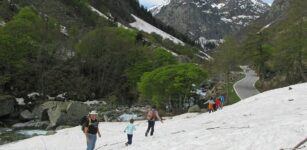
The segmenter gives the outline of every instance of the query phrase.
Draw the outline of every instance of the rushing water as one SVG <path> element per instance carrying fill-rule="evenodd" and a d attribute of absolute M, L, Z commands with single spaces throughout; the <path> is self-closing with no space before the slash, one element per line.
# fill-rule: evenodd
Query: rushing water
<path fill-rule="evenodd" d="M 0 128 L 0 145 L 16 141 L 29 138 L 36 136 L 42 135 L 46 135 L 47 133 L 47 131 L 45 130 L 17 130 L 15 131 L 11 129 L 7 128 Z"/>

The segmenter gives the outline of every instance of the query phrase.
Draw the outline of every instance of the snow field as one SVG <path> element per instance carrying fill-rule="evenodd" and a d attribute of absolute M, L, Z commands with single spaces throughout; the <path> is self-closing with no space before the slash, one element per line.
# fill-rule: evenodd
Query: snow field
<path fill-rule="evenodd" d="M 215 150 L 278 150 L 282 148 L 289 148 L 293 147 L 307 136 L 307 83 L 292 86 L 292 91 L 287 87 L 266 92 L 241 101 L 238 103 L 224 108 L 224 109 L 211 114 L 206 113 L 202 114 L 185 114 L 165 120 L 164 125 L 156 121 L 156 131 L 154 137 L 145 137 L 144 134 L 147 127 L 146 121 L 140 121 L 136 122 L 137 128 L 133 138 L 133 145 L 125 148 L 126 136 L 123 131 L 127 123 L 100 123 L 100 129 L 103 137 L 98 139 L 96 148 L 107 150 L 119 150 L 123 149 L 132 150 L 204 150 L 208 149 Z M 0 146 L 0 150 L 85 150 L 85 138 L 79 126 L 68 129 L 60 130 L 57 134 L 48 136 L 40 136 L 9 144 Z"/>

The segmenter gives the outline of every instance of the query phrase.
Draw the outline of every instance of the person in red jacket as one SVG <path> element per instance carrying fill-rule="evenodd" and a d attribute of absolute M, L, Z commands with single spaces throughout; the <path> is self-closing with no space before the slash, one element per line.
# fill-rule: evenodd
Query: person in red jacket
<path fill-rule="evenodd" d="M 215 99 L 216 109 L 215 107 L 216 110 L 220 109 L 221 102 L 222 101 L 218 98 Z"/>

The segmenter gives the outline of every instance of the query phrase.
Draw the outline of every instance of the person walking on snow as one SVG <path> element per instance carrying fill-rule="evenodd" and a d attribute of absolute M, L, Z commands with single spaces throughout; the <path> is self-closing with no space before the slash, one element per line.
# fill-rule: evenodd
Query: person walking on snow
<path fill-rule="evenodd" d="M 147 115 L 148 123 L 148 127 L 146 132 L 145 135 L 147 137 L 149 132 L 150 132 L 150 136 L 153 136 L 154 132 L 155 121 L 158 119 L 158 120 L 162 122 L 160 123 L 163 123 L 163 121 L 160 117 L 157 110 L 156 111 L 156 106 L 153 106 L 150 111 L 149 111 Z"/>
<path fill-rule="evenodd" d="M 130 122 L 127 126 L 124 131 L 126 133 L 127 132 L 128 141 L 125 145 L 127 146 L 132 144 L 133 133 L 136 129 L 134 123 L 133 125 L 134 121 L 133 119 L 130 119 Z"/>
<path fill-rule="evenodd" d="M 99 123 L 97 119 L 97 112 L 95 111 L 91 111 L 89 114 L 88 120 L 85 122 L 84 127 L 84 133 L 86 137 L 87 145 L 87 149 L 85 150 L 94 150 L 97 138 L 97 133 L 100 138 L 101 136 L 98 126 L 99 128 Z"/>
<path fill-rule="evenodd" d="M 220 106 L 221 102 L 219 98 L 217 98 L 215 99 L 216 109 L 215 107 L 216 110 L 220 109 Z"/>
<path fill-rule="evenodd" d="M 220 97 L 221 105 L 220 103 L 220 107 L 222 110 L 225 102 L 225 98 L 222 94 Z"/>
<path fill-rule="evenodd" d="M 215 103 L 212 96 L 208 101 L 203 104 L 208 104 L 208 112 L 210 113 L 214 111 L 214 105 Z"/>

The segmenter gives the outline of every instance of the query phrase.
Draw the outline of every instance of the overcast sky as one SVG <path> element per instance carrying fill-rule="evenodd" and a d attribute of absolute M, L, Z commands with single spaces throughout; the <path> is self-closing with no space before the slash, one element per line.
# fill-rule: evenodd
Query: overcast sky
<path fill-rule="evenodd" d="M 161 4 L 163 1 L 164 0 L 139 0 L 139 2 L 143 5 L 148 8 L 152 7 L 152 6 Z M 274 0 L 262 0 L 264 1 L 271 4 L 273 1 Z"/>

